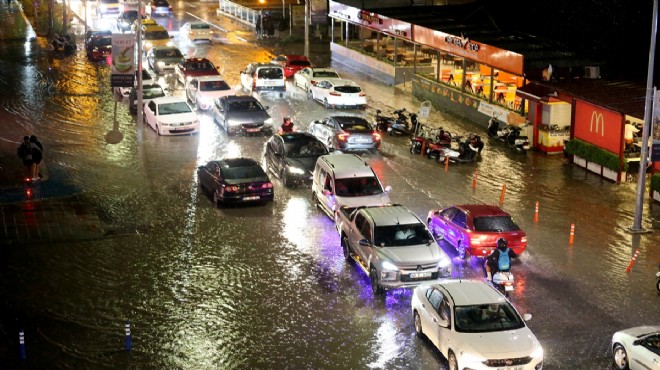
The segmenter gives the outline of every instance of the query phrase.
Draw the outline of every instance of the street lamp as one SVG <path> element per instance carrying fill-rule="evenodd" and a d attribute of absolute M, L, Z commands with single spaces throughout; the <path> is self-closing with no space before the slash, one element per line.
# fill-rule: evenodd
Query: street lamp
<path fill-rule="evenodd" d="M 261 3 L 260 16 L 260 36 L 264 37 L 263 36 L 264 32 L 263 25 L 263 8 L 266 1 L 264 0 L 259 0 L 260 5 Z"/>

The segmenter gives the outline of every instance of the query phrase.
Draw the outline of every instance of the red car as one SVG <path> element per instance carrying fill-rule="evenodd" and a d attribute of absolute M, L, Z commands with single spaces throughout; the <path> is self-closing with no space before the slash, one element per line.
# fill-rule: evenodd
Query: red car
<path fill-rule="evenodd" d="M 105 60 L 107 56 L 111 55 L 112 45 L 112 37 L 103 33 L 101 34 L 92 34 L 88 37 L 86 45 L 86 53 L 89 59 L 93 61 Z"/>
<path fill-rule="evenodd" d="M 205 58 L 188 58 L 178 63 L 175 67 L 175 71 L 178 81 L 185 85 L 186 81 L 194 77 L 216 75 L 221 75 L 218 71 L 218 67 L 214 66 L 212 62 Z"/>
<path fill-rule="evenodd" d="M 428 226 L 434 237 L 443 239 L 454 247 L 458 252 L 460 258 L 465 258 L 469 256 L 486 257 L 496 248 L 496 241 L 500 238 L 507 240 L 508 245 L 518 256 L 527 248 L 527 234 L 515 223 L 510 215 L 499 207 L 490 205 L 457 205 L 438 210 L 431 210 L 428 214 Z"/>
<path fill-rule="evenodd" d="M 273 62 L 283 67 L 284 71 L 285 78 L 289 78 L 302 69 L 307 67 L 311 67 L 311 62 L 306 56 L 302 55 L 281 55 L 273 60 Z"/>

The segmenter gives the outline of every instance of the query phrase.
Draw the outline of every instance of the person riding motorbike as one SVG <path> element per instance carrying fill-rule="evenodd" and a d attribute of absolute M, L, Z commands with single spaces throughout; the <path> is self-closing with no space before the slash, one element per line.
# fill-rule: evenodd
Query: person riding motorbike
<path fill-rule="evenodd" d="M 294 130 L 294 125 L 291 118 L 289 117 L 284 117 L 283 119 L 283 123 L 280 128 L 279 133 L 286 133 L 293 132 Z"/>
<path fill-rule="evenodd" d="M 499 271 L 510 271 L 510 260 L 519 256 L 512 250 L 507 247 L 507 241 L 503 238 L 499 238 L 497 241 L 497 248 L 486 258 L 484 263 L 484 267 L 488 281 L 492 281 L 492 276 Z M 506 255 L 504 256 L 501 259 L 501 255 Z"/>

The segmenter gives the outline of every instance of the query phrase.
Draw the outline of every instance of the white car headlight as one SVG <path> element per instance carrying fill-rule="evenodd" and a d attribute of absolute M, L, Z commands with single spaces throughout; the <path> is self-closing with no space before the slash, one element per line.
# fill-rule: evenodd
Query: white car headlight
<path fill-rule="evenodd" d="M 302 175 L 305 174 L 305 170 L 304 170 L 300 168 L 289 166 L 288 169 L 289 172 L 293 174 L 298 174 Z"/>
<path fill-rule="evenodd" d="M 199 96 L 199 99 L 200 103 L 207 105 L 211 105 L 213 103 L 213 99 L 210 97 L 202 95 L 203 96 Z"/>
<path fill-rule="evenodd" d="M 265 126 L 272 126 L 273 122 L 273 118 L 269 118 L 265 120 L 264 123 Z"/>
<path fill-rule="evenodd" d="M 230 119 L 226 121 L 227 125 L 231 127 L 238 126 L 240 125 L 240 122 L 238 121 L 232 120 Z"/>
<path fill-rule="evenodd" d="M 165 45 L 170 46 L 174 46 L 174 43 L 171 41 L 170 41 Z"/>
<path fill-rule="evenodd" d="M 382 265 L 383 270 L 390 271 L 398 271 L 398 267 L 392 263 L 388 261 L 384 261 Z"/>
<path fill-rule="evenodd" d="M 487 360 L 487 359 L 482 356 L 481 356 L 463 351 L 462 350 L 461 354 L 463 358 L 463 364 L 466 365 L 481 363 L 482 363 Z"/>
<path fill-rule="evenodd" d="M 153 43 L 148 41 L 145 43 L 145 45 L 148 49 L 149 48 L 153 46 Z"/>
<path fill-rule="evenodd" d="M 157 62 L 158 67 L 162 67 L 161 68 L 165 66 L 165 63 L 161 61 Z"/>
<path fill-rule="evenodd" d="M 532 353 L 530 356 L 530 357 L 534 358 L 538 358 L 542 359 L 544 354 L 544 352 L 542 346 L 538 346 Z"/>

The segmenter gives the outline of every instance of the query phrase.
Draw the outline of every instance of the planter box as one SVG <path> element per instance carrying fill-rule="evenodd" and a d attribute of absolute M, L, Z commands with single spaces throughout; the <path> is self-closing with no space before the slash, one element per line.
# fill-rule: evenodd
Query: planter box
<path fill-rule="evenodd" d="M 619 173 L 616 171 L 603 167 L 602 170 L 602 176 L 612 181 L 617 182 L 618 182 L 618 177 Z"/>
<path fill-rule="evenodd" d="M 602 166 L 592 162 L 587 162 L 587 169 L 592 172 L 596 173 L 600 175 L 602 174 Z"/>
<path fill-rule="evenodd" d="M 652 197 L 654 201 L 660 202 L 660 194 L 659 192 L 654 190 L 652 193 Z"/>
<path fill-rule="evenodd" d="M 585 159 L 578 156 L 573 156 L 573 163 L 581 167 L 586 168 L 587 164 L 586 160 Z"/>

